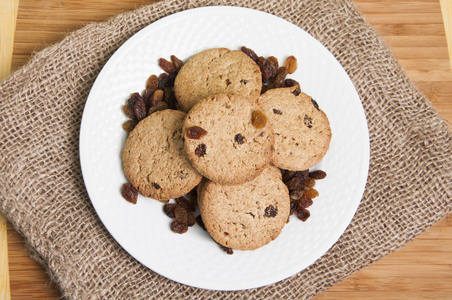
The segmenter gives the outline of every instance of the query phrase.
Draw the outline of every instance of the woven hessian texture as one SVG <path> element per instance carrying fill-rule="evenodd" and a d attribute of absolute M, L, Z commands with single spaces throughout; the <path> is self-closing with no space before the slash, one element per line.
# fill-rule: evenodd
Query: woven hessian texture
<path fill-rule="evenodd" d="M 299 299 L 312 297 L 356 271 L 404 245 L 450 212 L 452 187 L 451 134 L 447 125 L 407 77 L 388 48 L 359 13 L 351 1 L 334 1 L 300 0 L 294 1 L 222 0 L 184 1 L 171 0 L 143 7 L 131 13 L 122 14 L 106 22 L 91 24 L 69 35 L 59 43 L 36 54 L 29 63 L 6 79 L 0 86 L 1 136 L 0 208 L 18 231 L 23 234 L 33 257 L 43 265 L 68 299 L 177 299 L 181 298 L 204 299 Z M 136 32 L 156 20 L 182 10 L 206 5 L 229 5 L 244 6 L 268 12 L 292 22 L 308 32 L 328 48 L 344 67 L 357 89 L 367 116 L 371 146 L 370 170 L 365 193 L 356 215 L 339 241 L 321 258 L 307 269 L 287 279 L 263 288 L 232 292 L 202 290 L 176 283 L 157 274 L 137 262 L 114 241 L 96 215 L 86 192 L 79 164 L 78 140 L 82 111 L 92 84 L 103 66 L 117 48 Z"/>

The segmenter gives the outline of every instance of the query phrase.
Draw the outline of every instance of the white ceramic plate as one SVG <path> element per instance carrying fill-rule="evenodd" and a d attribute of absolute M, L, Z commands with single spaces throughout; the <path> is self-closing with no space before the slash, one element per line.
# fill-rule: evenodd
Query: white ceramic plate
<path fill-rule="evenodd" d="M 369 141 L 366 118 L 357 92 L 345 71 L 329 51 L 310 35 L 293 24 L 272 15 L 250 9 L 231 7 L 206 7 L 177 13 L 153 23 L 136 34 L 120 47 L 103 68 L 91 90 L 83 114 L 80 136 L 80 160 L 86 187 L 96 211 L 109 232 L 128 253 L 153 271 L 178 282 L 200 288 L 222 290 L 237 290 L 259 287 L 279 281 L 300 272 L 321 257 L 340 237 L 350 222 L 360 202 L 366 184 L 369 160 Z M 317 168 L 327 171 L 328 177 L 315 185 L 321 194 L 310 208 L 311 216 L 307 222 L 302 222 L 293 217 L 276 240 L 256 251 L 237 251 L 232 255 L 226 255 L 199 226 L 191 227 L 186 234 L 180 235 L 172 233 L 169 228 L 171 220 L 162 213 L 162 203 L 140 196 L 136 205 L 130 204 L 121 197 L 120 188 L 126 181 L 122 168 L 121 153 L 126 137 L 122 124 L 126 119 L 121 109 L 131 92 L 141 92 L 149 75 L 162 73 L 157 61 L 161 57 L 169 58 L 173 54 L 182 59 L 186 59 L 198 52 L 212 47 L 225 47 L 238 50 L 243 45 L 253 49 L 257 54 L 265 57 L 273 55 L 283 62 L 287 56 L 294 55 L 298 60 L 298 70 L 288 77 L 300 82 L 302 90 L 312 96 L 329 117 L 333 134 L 329 151 Z"/>

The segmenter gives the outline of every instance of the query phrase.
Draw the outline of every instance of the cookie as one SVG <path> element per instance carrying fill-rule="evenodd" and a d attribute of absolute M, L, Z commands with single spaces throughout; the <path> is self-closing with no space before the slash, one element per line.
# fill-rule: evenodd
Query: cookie
<path fill-rule="evenodd" d="M 329 121 L 326 115 L 312 98 L 306 94 L 301 92 L 298 87 L 272 89 L 262 94 L 258 100 L 258 104 L 269 119 L 272 125 L 275 136 L 275 149 L 272 160 L 273 165 L 280 168 L 293 171 L 304 170 L 312 167 L 322 160 L 328 150 L 332 135 Z"/>
<path fill-rule="evenodd" d="M 132 185 L 138 190 L 141 195 L 158 200 L 167 200 L 182 196 L 190 191 L 201 181 L 202 177 L 191 165 L 189 160 L 185 154 L 182 137 L 182 126 L 186 113 L 179 111 L 166 109 L 162 111 L 156 112 L 150 115 L 138 123 L 127 139 L 122 155 L 123 165 L 125 175 Z"/>
<path fill-rule="evenodd" d="M 196 104 L 187 115 L 183 126 L 185 151 L 195 169 L 204 176 L 213 181 L 227 185 L 240 184 L 253 179 L 261 173 L 265 166 L 270 163 L 273 150 L 274 136 L 269 121 L 262 128 L 258 128 L 252 124 L 253 114 L 262 114 L 256 104 L 239 95 L 226 95 L 220 94 L 207 97 Z"/>
<path fill-rule="evenodd" d="M 202 218 L 208 232 L 216 242 L 226 247 L 239 250 L 254 250 L 267 244 L 279 236 L 287 221 L 290 211 L 290 200 L 288 190 L 286 186 L 273 170 L 266 168 L 256 179 L 240 185 L 225 186 L 208 180 L 203 186 L 198 200 Z"/>
<path fill-rule="evenodd" d="M 227 94 L 233 93 L 242 95 L 254 100 L 259 97 L 262 85 L 261 73 L 258 65 L 242 51 L 230 50 L 226 48 L 213 48 L 199 53 L 190 58 L 181 68 L 175 80 L 174 87 L 175 95 L 183 111 L 188 112 L 194 104 L 210 95 L 222 93 Z"/>

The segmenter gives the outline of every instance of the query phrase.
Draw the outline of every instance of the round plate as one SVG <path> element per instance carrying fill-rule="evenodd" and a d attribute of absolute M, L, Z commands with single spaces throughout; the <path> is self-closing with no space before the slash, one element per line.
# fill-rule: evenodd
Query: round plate
<path fill-rule="evenodd" d="M 237 290 L 259 287 L 279 281 L 300 272 L 321 257 L 340 237 L 350 222 L 360 202 L 366 184 L 369 160 L 369 140 L 366 118 L 358 95 L 351 81 L 342 67 L 329 51 L 310 35 L 296 26 L 278 17 L 251 9 L 232 7 L 207 7 L 189 10 L 174 14 L 153 23 L 136 34 L 120 47 L 101 71 L 90 92 L 83 114 L 80 136 L 80 160 L 85 184 L 94 208 L 107 229 L 120 245 L 137 260 L 154 271 L 177 282 L 200 288 L 220 290 Z M 329 118 L 333 135 L 328 153 L 316 167 L 327 172 L 327 178 L 318 182 L 316 188 L 321 194 L 310 208 L 311 216 L 305 223 L 293 216 L 278 238 L 269 244 L 254 251 L 234 251 L 234 255 L 228 255 L 216 245 L 207 233 L 197 225 L 182 235 L 173 233 L 169 228 L 171 221 L 162 211 L 162 203 L 140 196 L 135 206 L 122 198 L 120 188 L 126 181 L 122 168 L 121 153 L 127 136 L 121 125 L 127 119 L 120 109 L 132 92 L 140 92 L 144 89 L 146 80 L 152 74 L 159 74 L 163 72 L 158 65 L 158 58 L 168 58 L 173 54 L 184 60 L 205 49 L 219 47 L 239 50 L 242 45 L 251 48 L 259 55 L 266 57 L 273 55 L 283 62 L 287 56 L 294 55 L 298 60 L 298 70 L 288 77 L 299 81 L 302 90 L 313 97 Z"/>

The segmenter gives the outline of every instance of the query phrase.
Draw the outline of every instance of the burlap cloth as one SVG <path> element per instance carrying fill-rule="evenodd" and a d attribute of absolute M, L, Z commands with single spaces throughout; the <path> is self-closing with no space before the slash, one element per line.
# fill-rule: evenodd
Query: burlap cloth
<path fill-rule="evenodd" d="M 172 0 L 143 7 L 133 12 L 122 14 L 108 21 L 89 25 L 69 35 L 59 43 L 36 54 L 29 63 L 6 79 L 0 86 L 1 136 L 1 175 L 0 179 L 1 209 L 17 230 L 24 235 L 32 256 L 42 264 L 60 288 L 63 296 L 74 299 L 97 298 L 117 299 L 122 298 L 166 299 L 177 298 L 207 299 L 218 298 L 232 299 L 305 298 L 314 296 L 361 268 L 404 245 L 450 212 L 452 187 L 451 134 L 447 125 L 408 78 L 386 46 L 349 0 L 337 1 L 297 0 L 291 1 L 225 0 L 183 1 Z M 371 147 L 370 171 L 365 193 L 355 217 L 339 241 L 315 264 L 290 278 L 263 288 L 232 292 L 226 292 L 198 289 L 176 283 L 157 274 L 137 262 L 114 241 L 98 218 L 87 195 L 80 170 L 78 149 L 80 121 L 87 96 L 98 73 L 117 48 L 138 30 L 163 17 L 185 9 L 208 5 L 229 5 L 244 6 L 265 11 L 286 19 L 306 30 L 330 50 L 349 74 L 360 96 L 367 116 Z"/>

